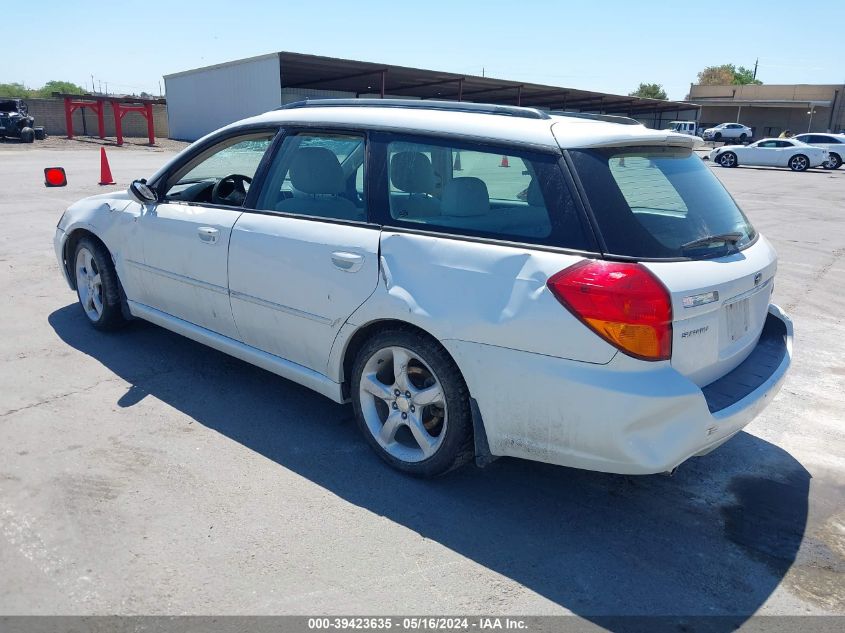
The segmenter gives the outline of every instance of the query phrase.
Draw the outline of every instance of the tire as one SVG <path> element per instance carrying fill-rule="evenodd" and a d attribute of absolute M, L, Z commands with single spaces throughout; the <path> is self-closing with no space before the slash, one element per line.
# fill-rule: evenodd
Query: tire
<path fill-rule="evenodd" d="M 838 154 L 834 153 L 829 153 L 829 160 L 823 164 L 825 169 L 834 170 L 838 169 L 842 164 L 842 158 Z"/>
<path fill-rule="evenodd" d="M 380 332 L 368 340 L 357 353 L 352 369 L 351 392 L 356 421 L 367 441 L 383 460 L 398 470 L 417 477 L 432 477 L 445 474 L 472 459 L 474 450 L 469 393 L 460 371 L 444 348 L 437 342 L 410 329 L 397 328 Z"/>
<path fill-rule="evenodd" d="M 34 127 L 35 140 L 45 140 L 47 136 L 45 129 L 42 127 L 36 127 L 35 129 Z"/>
<path fill-rule="evenodd" d="M 102 330 L 110 330 L 122 326 L 125 322 L 121 307 L 121 297 L 118 279 L 109 253 L 101 243 L 89 237 L 82 237 L 76 245 L 72 261 L 79 302 L 84 314 L 93 327 Z"/>
<path fill-rule="evenodd" d="M 728 151 L 721 154 L 717 157 L 717 161 L 721 167 L 729 168 L 733 168 L 737 166 L 738 162 L 736 154 L 733 152 Z"/>
<path fill-rule="evenodd" d="M 809 167 L 809 161 L 807 157 L 801 154 L 796 154 L 789 159 L 788 165 L 790 169 L 797 172 L 801 172 L 806 171 Z"/>
<path fill-rule="evenodd" d="M 721 141 L 722 137 L 722 133 L 718 132 L 714 135 L 714 141 L 719 142 L 717 141 Z"/>
<path fill-rule="evenodd" d="M 20 132 L 20 138 L 23 143 L 32 143 L 35 139 L 35 132 L 33 128 L 27 127 L 23 127 Z"/>
<path fill-rule="evenodd" d="M 739 138 L 741 143 L 745 143 L 747 139 L 748 138 L 746 133 L 742 133 Z"/>

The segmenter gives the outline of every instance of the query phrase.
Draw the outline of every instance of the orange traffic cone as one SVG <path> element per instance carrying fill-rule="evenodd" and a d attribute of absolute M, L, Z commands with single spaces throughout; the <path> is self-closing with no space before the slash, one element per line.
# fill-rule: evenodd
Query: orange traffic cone
<path fill-rule="evenodd" d="M 504 156 L 503 154 L 501 162 L 500 167 L 508 168 L 509 166 L 508 158 L 505 154 Z"/>
<path fill-rule="evenodd" d="M 115 184 L 112 175 L 104 147 L 101 147 L 100 156 L 101 168 L 100 185 L 111 185 Z"/>

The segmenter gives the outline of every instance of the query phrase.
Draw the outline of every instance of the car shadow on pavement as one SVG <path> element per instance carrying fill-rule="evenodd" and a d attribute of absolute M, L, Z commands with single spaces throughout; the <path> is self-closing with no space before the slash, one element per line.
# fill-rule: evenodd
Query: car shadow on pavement
<path fill-rule="evenodd" d="M 674 476 L 633 477 L 603 474 L 503 458 L 482 470 L 470 466 L 435 480 L 417 480 L 393 471 L 366 447 L 353 422 L 351 410 L 276 376 L 160 328 L 137 321 L 119 333 L 103 334 L 92 330 L 76 303 L 51 313 L 49 322 L 63 342 L 95 359 L 132 386 L 117 404 L 128 408 L 150 394 L 195 420 L 306 478 L 352 504 L 370 510 L 412 530 L 588 619 L 616 631 L 627 627 L 602 618 L 622 615 L 733 616 L 712 622 L 707 630 L 730 631 L 765 603 L 795 560 L 806 524 L 810 474 L 783 449 L 743 432 L 712 454 L 683 464 Z"/>

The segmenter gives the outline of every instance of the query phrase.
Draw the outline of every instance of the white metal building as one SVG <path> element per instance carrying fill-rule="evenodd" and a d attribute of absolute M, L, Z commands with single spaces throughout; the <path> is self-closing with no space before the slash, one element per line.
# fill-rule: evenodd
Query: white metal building
<path fill-rule="evenodd" d="M 565 110 L 631 116 L 652 127 L 661 128 L 671 120 L 697 120 L 698 106 L 694 104 L 641 98 L 530 83 L 287 52 L 279 52 L 166 75 L 165 80 L 170 136 L 175 139 L 194 140 L 228 123 L 273 109 L 290 102 L 311 98 L 357 98 L 362 97 L 440 99 L 528 106 L 551 110 Z"/>

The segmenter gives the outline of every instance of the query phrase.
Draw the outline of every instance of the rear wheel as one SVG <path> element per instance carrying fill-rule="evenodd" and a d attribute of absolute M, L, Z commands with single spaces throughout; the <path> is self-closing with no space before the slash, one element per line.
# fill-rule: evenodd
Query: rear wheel
<path fill-rule="evenodd" d="M 838 154 L 834 153 L 830 153 L 828 161 L 823 164 L 826 169 L 834 170 L 839 168 L 842 164 L 842 158 Z"/>
<path fill-rule="evenodd" d="M 125 322 L 121 309 L 117 276 L 108 252 L 100 243 L 88 237 L 84 237 L 77 243 L 73 260 L 75 277 L 79 302 L 90 323 L 96 328 L 105 330 L 117 328 Z"/>
<path fill-rule="evenodd" d="M 732 152 L 725 152 L 719 156 L 717 160 L 722 167 L 731 168 L 736 167 L 738 163 L 736 154 Z"/>
<path fill-rule="evenodd" d="M 788 165 L 794 171 L 801 172 L 806 171 L 809 167 L 809 161 L 807 157 L 801 154 L 797 154 L 790 158 Z"/>
<path fill-rule="evenodd" d="M 35 140 L 45 140 L 47 135 L 45 129 L 42 127 L 35 127 L 34 130 Z"/>
<path fill-rule="evenodd" d="M 351 391 L 356 421 L 369 443 L 384 460 L 399 470 L 417 476 L 430 477 L 445 473 L 469 461 L 473 455 L 472 426 L 468 391 L 460 372 L 444 348 L 437 342 L 411 330 L 395 329 L 380 333 L 371 338 L 360 350 L 353 365 Z"/>
<path fill-rule="evenodd" d="M 747 139 L 748 138 L 746 133 L 743 133 L 740 135 L 740 139 L 741 143 L 745 143 Z"/>

